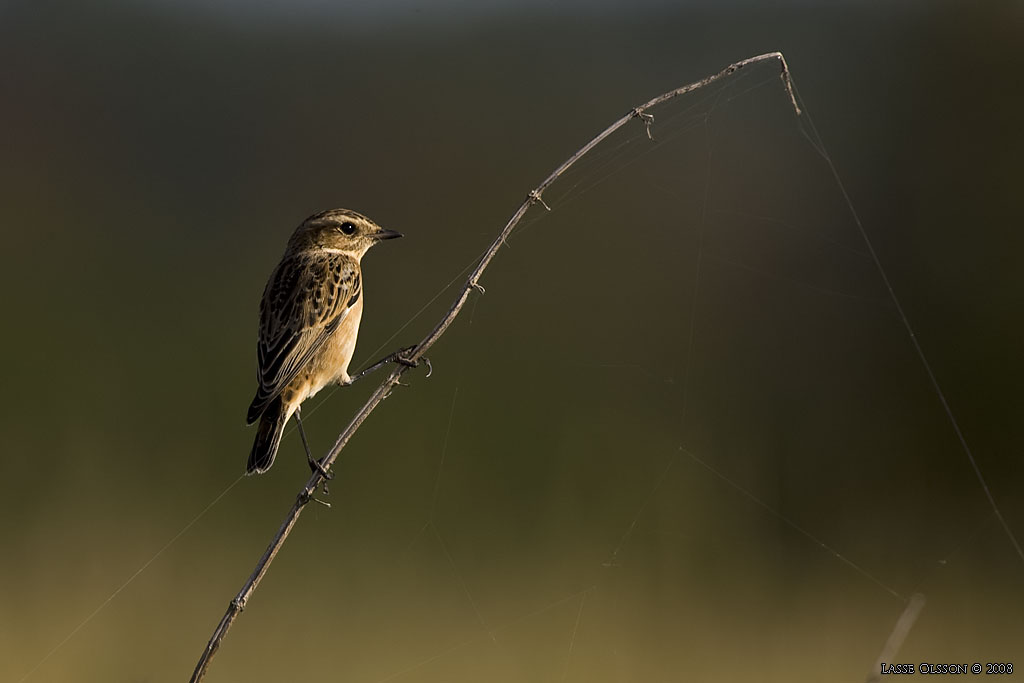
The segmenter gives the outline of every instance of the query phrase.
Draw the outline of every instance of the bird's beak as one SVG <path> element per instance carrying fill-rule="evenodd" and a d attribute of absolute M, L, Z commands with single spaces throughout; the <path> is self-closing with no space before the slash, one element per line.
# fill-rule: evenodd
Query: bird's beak
<path fill-rule="evenodd" d="M 403 237 L 403 233 L 397 231 L 385 229 L 382 229 L 373 235 L 375 239 L 379 241 L 398 238 Z"/>

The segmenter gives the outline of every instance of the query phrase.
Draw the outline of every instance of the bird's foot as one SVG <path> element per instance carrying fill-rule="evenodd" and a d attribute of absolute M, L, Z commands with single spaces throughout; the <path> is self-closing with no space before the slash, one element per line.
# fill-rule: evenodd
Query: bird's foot
<path fill-rule="evenodd" d="M 412 346 L 399 350 L 394 356 L 394 361 L 407 367 L 414 368 L 418 367 L 422 361 L 427 367 L 427 372 L 426 377 L 430 377 L 432 373 L 432 365 L 429 359 L 425 356 L 414 360 L 409 355 L 416 347 Z"/>
<path fill-rule="evenodd" d="M 411 357 L 411 352 L 415 350 L 416 346 L 410 346 L 401 349 L 393 354 L 392 359 L 395 362 L 408 367 L 417 367 L 419 364 L 419 360 L 413 360 Z"/>
<path fill-rule="evenodd" d="M 315 460 L 309 457 L 308 462 L 311 472 L 319 472 L 323 478 L 323 489 L 324 495 L 329 495 L 328 482 L 333 479 L 335 475 L 323 466 L 322 460 Z"/>

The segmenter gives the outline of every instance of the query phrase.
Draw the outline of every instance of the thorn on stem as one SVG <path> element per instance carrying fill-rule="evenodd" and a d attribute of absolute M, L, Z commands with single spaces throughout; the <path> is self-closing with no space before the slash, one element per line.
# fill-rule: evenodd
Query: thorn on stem
<path fill-rule="evenodd" d="M 477 282 L 472 283 L 473 288 L 480 292 L 480 294 L 485 294 L 486 292 L 485 288 Z"/>
<path fill-rule="evenodd" d="M 539 202 L 550 213 L 551 209 L 546 203 L 541 196 L 541 192 L 535 189 L 529 193 L 528 197 L 531 201 L 531 203 L 535 203 Z"/>
<path fill-rule="evenodd" d="M 300 504 L 303 506 L 310 502 L 314 502 L 329 508 L 331 507 L 331 503 L 315 498 L 310 491 L 303 490 L 298 496 Z"/>
<path fill-rule="evenodd" d="M 651 128 L 654 118 L 654 116 L 645 112 L 644 108 L 639 107 L 632 109 L 632 115 L 642 120 L 645 126 L 648 138 L 653 141 L 653 138 Z"/>

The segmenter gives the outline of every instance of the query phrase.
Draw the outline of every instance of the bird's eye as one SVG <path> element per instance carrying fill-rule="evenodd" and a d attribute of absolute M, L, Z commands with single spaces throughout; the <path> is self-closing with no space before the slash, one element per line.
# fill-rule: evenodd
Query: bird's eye
<path fill-rule="evenodd" d="M 343 222 L 340 227 L 341 231 L 346 235 L 354 235 L 357 229 L 355 224 L 351 222 Z"/>

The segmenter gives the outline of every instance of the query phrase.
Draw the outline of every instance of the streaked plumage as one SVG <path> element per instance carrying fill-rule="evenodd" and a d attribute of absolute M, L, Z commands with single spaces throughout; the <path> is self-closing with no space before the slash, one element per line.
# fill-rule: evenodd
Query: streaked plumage
<path fill-rule="evenodd" d="M 343 209 L 337 209 L 310 216 L 292 235 L 281 261 L 270 276 L 261 301 L 257 350 L 258 366 L 258 389 L 248 411 L 247 423 L 260 422 L 247 467 L 247 473 L 263 473 L 272 466 L 284 427 L 303 401 L 331 383 L 349 384 L 348 366 L 354 351 L 363 309 L 361 259 L 368 249 L 380 240 L 398 237 L 400 233 L 383 229 L 361 214 Z"/>

